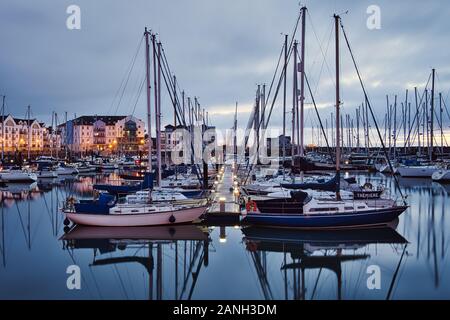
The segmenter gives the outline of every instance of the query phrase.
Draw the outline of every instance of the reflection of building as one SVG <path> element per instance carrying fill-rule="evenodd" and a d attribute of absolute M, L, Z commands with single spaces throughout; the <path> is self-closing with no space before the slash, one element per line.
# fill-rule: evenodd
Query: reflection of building
<path fill-rule="evenodd" d="M 133 116 L 81 116 L 64 124 L 60 125 L 62 139 L 64 145 L 74 152 L 105 151 L 114 152 L 137 152 L 144 145 L 145 131 L 145 125 L 143 121 Z"/>
<path fill-rule="evenodd" d="M 5 117 L 3 124 L 1 116 L 0 118 L 0 134 L 4 131 L 4 148 L 5 152 L 24 152 L 28 150 L 28 146 L 32 153 L 45 153 L 49 152 L 51 148 L 57 149 L 61 143 L 58 135 L 52 135 L 52 128 L 46 128 L 44 123 L 40 123 L 35 119 L 25 119 L 15 118 L 9 115 Z"/>

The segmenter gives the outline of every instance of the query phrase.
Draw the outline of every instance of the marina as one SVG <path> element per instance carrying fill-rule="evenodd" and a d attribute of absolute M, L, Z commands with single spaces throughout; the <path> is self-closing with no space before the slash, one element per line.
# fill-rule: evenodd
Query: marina
<path fill-rule="evenodd" d="M 46 186 L 39 184 L 32 189 L 2 190 L 1 231 L 1 247 L 0 298 L 5 299 L 220 299 L 231 296 L 235 299 L 439 299 L 447 296 L 448 290 L 449 237 L 447 231 L 449 227 L 445 205 L 449 196 L 449 190 L 437 183 L 427 180 L 414 178 L 400 181 L 402 191 L 408 194 L 410 206 L 396 223 L 396 229 L 388 228 L 361 230 L 327 231 L 305 231 L 251 227 L 247 227 L 223 217 L 193 225 L 124 228 L 77 226 L 68 232 L 64 231 L 63 217 L 57 205 L 70 193 L 89 199 L 92 192 L 92 183 L 106 179 L 102 175 L 91 177 L 75 177 Z M 83 277 L 81 290 L 68 291 L 66 287 L 66 267 L 73 264 L 80 266 Z M 379 265 L 382 271 L 382 290 L 368 290 L 366 286 L 367 266 Z M 393 185 L 392 177 L 379 174 L 362 174 L 356 178 L 361 181 L 381 181 Z M 29 282 L 34 286 L 45 283 L 39 290 L 29 289 Z M 231 193 L 224 188 L 224 197 Z M 410 287 L 412 281 L 418 286 Z"/>
<path fill-rule="evenodd" d="M 235 29 L 235 37 L 217 30 L 216 21 L 207 25 L 206 39 L 215 30 L 211 43 L 189 36 L 195 46 L 186 45 L 185 34 L 196 34 L 186 25 L 182 33 L 157 15 L 158 10 L 134 12 L 140 18 L 116 29 L 113 39 L 101 37 L 112 32 L 111 26 L 100 32 L 91 19 L 86 31 L 76 24 L 81 7 L 72 4 L 66 32 L 58 41 L 87 44 L 73 51 L 83 52 L 69 68 L 79 83 L 70 82 L 67 73 L 50 94 L 35 83 L 24 97 L 13 86 L 1 81 L 0 153 L 0 300 L 173 300 L 296 300 L 450 300 L 449 244 L 450 148 L 448 144 L 450 113 L 447 107 L 450 84 L 450 72 L 441 58 L 419 48 L 413 63 L 397 53 L 403 34 L 391 39 L 387 35 L 395 26 L 404 31 L 387 12 L 387 29 L 375 26 L 370 18 L 363 29 L 351 11 L 339 5 L 297 4 L 286 9 L 267 3 L 260 4 L 275 11 L 270 30 L 260 19 L 232 17 L 247 28 Z M 378 4 L 364 8 L 356 3 L 354 8 L 380 20 Z M 235 4 L 223 11 L 225 17 L 242 6 Z M 205 23 L 186 14 L 191 26 Z M 76 94 L 66 92 L 69 88 L 81 88 Z M 60 60 L 54 51 L 47 60 Z M 230 24 L 214 13 L 217 22 Z M 46 101 L 35 93 L 43 90 Z M 447 23 L 441 18 L 434 23 Z"/>

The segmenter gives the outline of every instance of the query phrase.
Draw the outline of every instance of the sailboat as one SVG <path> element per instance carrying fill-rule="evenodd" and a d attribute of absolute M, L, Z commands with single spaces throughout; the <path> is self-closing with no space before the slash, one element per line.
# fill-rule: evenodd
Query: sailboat
<path fill-rule="evenodd" d="M 23 170 L 19 167 L 13 167 L 10 169 L 5 169 L 0 171 L 0 182 L 21 183 L 29 182 L 33 182 L 37 181 L 37 175 L 34 173 L 30 172 L 26 170 Z"/>
<path fill-rule="evenodd" d="M 373 227 L 386 226 L 394 220 L 407 209 L 407 205 L 398 205 L 393 201 L 347 201 L 341 200 L 340 191 L 340 163 L 341 157 L 339 124 L 340 118 L 339 113 L 340 105 L 339 76 L 339 29 L 340 17 L 335 14 L 336 52 L 336 174 L 334 187 L 337 197 L 333 200 L 320 200 L 312 198 L 307 193 L 300 191 L 292 194 L 291 198 L 284 199 L 256 200 L 248 199 L 242 212 L 243 222 L 252 225 L 261 225 L 277 227 L 286 227 L 304 229 L 331 229 Z"/>
<path fill-rule="evenodd" d="M 68 198 L 65 203 L 63 209 L 67 219 L 75 224 L 92 226 L 111 227 L 128 227 L 147 226 L 166 225 L 186 223 L 191 223 L 199 219 L 205 214 L 209 207 L 209 203 L 208 199 L 202 199 L 193 203 L 185 203 L 181 204 L 177 203 L 167 202 L 135 203 L 119 203 L 117 200 L 119 194 L 129 194 L 153 188 L 153 181 L 152 164 L 149 160 L 147 172 L 142 183 L 135 185 L 94 185 L 94 189 L 105 191 L 109 193 L 101 193 L 98 199 L 77 201 L 72 198 Z M 149 51 L 149 33 L 146 28 L 144 34 L 146 45 L 146 76 L 147 84 L 150 83 L 150 79 L 149 62 L 150 58 Z M 150 87 L 147 85 L 147 108 L 149 133 L 151 132 L 150 101 Z M 161 170 L 160 151 L 158 146 L 157 154 L 158 174 L 157 180 L 160 185 L 161 177 Z M 160 138 L 158 122 L 159 112 L 159 103 L 157 103 L 156 117 L 157 121 L 157 145 L 160 146 Z M 151 143 L 149 143 L 148 158 L 151 159 Z M 153 52 L 155 57 L 155 37 L 153 34 Z M 157 58 L 159 70 L 162 69 Z"/>

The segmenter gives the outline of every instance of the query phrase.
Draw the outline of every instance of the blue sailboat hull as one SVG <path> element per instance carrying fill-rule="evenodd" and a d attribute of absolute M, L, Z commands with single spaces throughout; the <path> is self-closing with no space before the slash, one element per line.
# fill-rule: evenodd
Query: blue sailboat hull
<path fill-rule="evenodd" d="M 369 211 L 354 213 L 356 212 L 329 214 L 314 214 L 310 215 L 304 214 L 248 213 L 241 222 L 252 225 L 261 225 L 277 227 L 283 227 L 305 229 L 329 229 L 352 228 L 356 228 L 372 226 L 385 226 L 394 220 L 406 210 L 408 206 L 399 206 L 394 208 L 382 209 L 378 209 Z"/>

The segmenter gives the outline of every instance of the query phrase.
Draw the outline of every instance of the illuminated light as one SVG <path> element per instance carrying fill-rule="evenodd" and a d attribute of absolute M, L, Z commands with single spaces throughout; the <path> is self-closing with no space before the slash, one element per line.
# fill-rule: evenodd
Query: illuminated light
<path fill-rule="evenodd" d="M 224 197 L 220 197 L 219 200 L 221 202 L 225 202 L 226 200 L 226 198 Z"/>
<path fill-rule="evenodd" d="M 219 185 L 217 184 L 220 182 L 216 181 L 214 183 L 215 185 Z"/>
<path fill-rule="evenodd" d="M 238 225 L 234 225 L 234 227 L 232 228 L 236 229 L 240 229 L 240 226 Z"/>
<path fill-rule="evenodd" d="M 219 239 L 220 244 L 221 243 L 226 243 L 227 241 L 226 237 L 222 238 L 221 236 Z"/>

